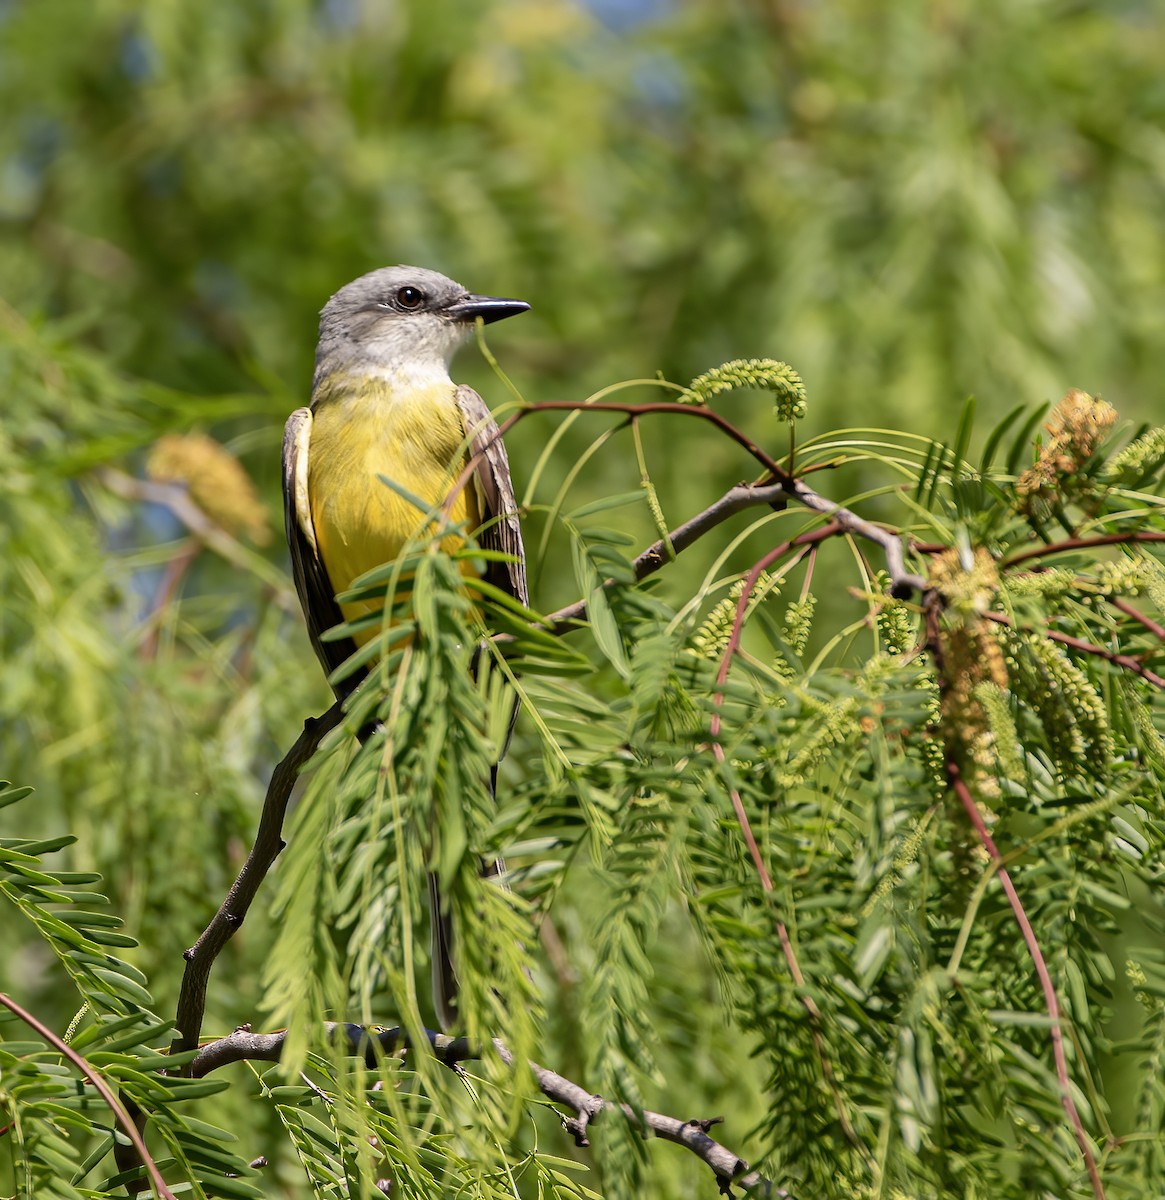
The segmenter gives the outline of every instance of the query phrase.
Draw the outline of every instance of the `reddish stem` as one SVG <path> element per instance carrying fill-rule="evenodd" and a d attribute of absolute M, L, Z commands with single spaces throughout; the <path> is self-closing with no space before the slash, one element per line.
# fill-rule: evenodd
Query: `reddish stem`
<path fill-rule="evenodd" d="M 1054 630 L 1042 630 L 1043 634 L 1051 640 L 1061 643 L 1080 652 L 1092 655 L 1131 671 L 1143 678 L 1157 688 L 1165 689 L 1165 678 L 1148 669 L 1137 659 L 1127 655 L 1122 655 L 1098 645 Z M 995 612 L 986 612 L 985 618 L 997 624 L 1012 628 L 1012 622 L 1006 614 Z"/>
<path fill-rule="evenodd" d="M 605 411 L 622 413 L 632 417 L 651 414 L 673 414 L 697 417 L 709 421 L 728 437 L 743 448 L 772 474 L 774 481 L 791 484 L 793 476 L 765 451 L 719 413 L 703 405 L 670 401 L 647 402 L 638 404 L 615 401 L 580 402 L 576 401 L 542 401 L 527 405 L 501 423 L 497 436 L 502 436 L 520 420 L 532 413 L 543 411 Z"/>
<path fill-rule="evenodd" d="M 176 1200 L 175 1196 L 167 1186 L 145 1145 L 135 1123 L 119 1100 L 100 1075 L 87 1061 L 34 1016 L 4 993 L 0 993 L 0 1003 L 52 1045 L 75 1066 L 94 1087 L 122 1125 L 148 1174 L 157 1194 L 165 1200 Z"/>
<path fill-rule="evenodd" d="M 779 545 L 764 555 L 754 566 L 747 577 L 739 598 L 729 639 L 720 663 L 716 681 L 717 691 L 713 700 L 715 709 L 710 726 L 713 753 L 719 764 L 725 763 L 725 754 L 719 739 L 723 698 L 723 687 L 727 680 L 733 658 L 739 649 L 748 601 L 761 573 L 796 546 L 813 546 L 843 530 L 840 522 L 832 522 L 819 529 L 802 534 Z M 762 858 L 738 790 L 730 786 L 730 795 L 735 812 L 751 856 L 765 891 L 772 891 L 773 884 Z"/>
<path fill-rule="evenodd" d="M 1165 532 L 1153 531 L 1127 531 L 1091 537 L 1071 538 L 1058 542 L 1031 548 L 1008 557 L 1000 565 L 1004 568 L 1013 567 L 1025 561 L 1071 551 L 1091 548 L 1104 545 L 1123 544 L 1142 542 L 1165 542 Z"/>
<path fill-rule="evenodd" d="M 955 762 L 948 756 L 946 764 L 947 776 L 976 832 L 980 842 L 989 854 L 1031 957 L 1044 995 L 1045 1003 L 1051 1023 L 1051 1038 L 1057 1078 L 1060 1086 L 1062 1104 L 1068 1117 L 1088 1171 L 1096 1200 L 1104 1200 L 1105 1192 L 1080 1116 L 1071 1095 L 1071 1086 L 1063 1040 L 1060 1011 L 1056 991 L 1042 951 L 1018 894 L 975 801 Z"/>
<path fill-rule="evenodd" d="M 1157 638 L 1165 643 L 1165 627 L 1156 622 L 1119 596 L 1109 596 L 1108 600 L 1116 609 L 1140 624 Z"/>

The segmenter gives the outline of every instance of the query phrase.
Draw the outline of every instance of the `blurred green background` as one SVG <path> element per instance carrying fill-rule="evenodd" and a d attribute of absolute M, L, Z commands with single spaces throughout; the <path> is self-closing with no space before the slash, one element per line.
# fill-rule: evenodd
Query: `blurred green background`
<path fill-rule="evenodd" d="M 947 439 L 968 394 L 990 424 L 1019 402 L 1055 400 L 1071 385 L 1102 394 L 1133 420 L 1157 416 L 1165 361 L 1165 29 L 1158 4 L 1043 0 L 589 0 L 149 0 L 0 0 L 0 629 L 0 772 L 39 791 L 34 823 L 80 835 L 75 861 L 104 869 L 166 1013 L 176 989 L 176 964 L 238 866 L 270 766 L 327 696 L 293 605 L 279 530 L 278 449 L 284 417 L 307 398 L 319 307 L 339 285 L 375 266 L 404 261 L 440 269 L 477 291 L 526 298 L 534 311 L 491 332 L 493 349 L 527 400 L 578 399 L 618 380 L 663 375 L 681 382 L 730 357 L 784 358 L 804 375 L 811 403 L 804 434 L 879 424 Z M 231 562 L 204 553 L 169 594 L 167 573 L 190 547 L 168 513 L 119 498 L 99 473 L 110 465 L 137 477 L 160 435 L 209 432 L 239 455 L 277 532 Z M 644 427 L 650 468 L 673 526 L 754 468 L 695 421 Z M 256 972 L 268 934 L 257 915 L 229 952 L 209 1020 L 224 1027 L 253 1014 Z M 60 1021 L 48 960 L 12 930 L 0 933 L 0 982 Z M 589 461 L 571 501 L 638 486 L 639 470 L 627 441 Z M 609 421 L 591 417 L 570 427 L 534 500 L 552 501 L 560 478 Z M 520 490 L 561 417 L 535 417 L 514 431 L 510 452 Z M 680 946 L 660 967 L 681 1011 L 708 1000 Z M 552 552 L 536 583 L 535 603 L 547 609 L 574 598 L 574 583 Z M 724 1031 L 709 1034 L 701 1104 L 737 1084 L 717 1048 Z M 732 397 L 727 411 L 780 451 L 768 404 Z M 454 371 L 496 404 L 506 393 L 471 348 Z M 709 562 L 695 554 L 668 573 L 671 600 L 687 596 Z"/>

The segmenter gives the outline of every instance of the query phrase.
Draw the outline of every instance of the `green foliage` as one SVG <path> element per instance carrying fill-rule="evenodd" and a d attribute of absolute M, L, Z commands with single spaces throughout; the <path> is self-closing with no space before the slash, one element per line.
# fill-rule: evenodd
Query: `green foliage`
<path fill-rule="evenodd" d="M 1009 872 L 1060 1002 L 1070 1094 L 1109 1198 L 1155 1195 L 1165 1174 L 1165 963 L 1162 662 L 1162 430 L 1135 424 L 1160 410 L 1162 32 L 1140 6 L 984 3 L 780 5 L 700 0 L 619 8 L 545 0 L 183 4 L 41 0 L 0 6 L 0 349 L 0 762 L 37 797 L 4 807 L 0 986 L 141 1109 L 164 1176 L 208 1195 L 366 1196 L 383 1179 L 401 1196 L 714 1195 L 707 1165 L 607 1112 L 577 1149 L 523 1066 L 533 1058 L 635 1110 L 727 1118 L 711 1132 L 797 1198 L 1093 1195 L 1056 1072 L 1047 1002 L 999 876 Z M 821 527 L 803 508 L 736 514 L 640 584 L 631 559 L 757 469 L 736 444 L 693 417 L 533 412 L 507 433 L 530 555 L 536 613 L 458 591 L 462 565 L 424 546 L 361 583 L 399 617 L 350 666 L 375 670 L 309 768 L 284 832 L 289 845 L 210 980 L 205 1036 L 249 1022 L 290 1026 L 285 1064 L 198 1081 L 160 1074 L 183 959 L 241 864 L 272 767 L 329 695 L 306 643 L 280 545 L 243 540 L 276 520 L 279 422 L 306 397 L 316 312 L 329 292 L 362 270 L 415 261 L 535 306 L 504 338 L 516 401 L 699 394 L 758 445 L 782 454 L 767 406 L 738 388 L 780 386 L 789 418 L 809 387 L 794 466 L 809 485 L 905 538 L 944 611 L 890 598 L 880 548 L 839 536 L 771 562 L 741 606 L 746 578 L 772 548 Z M 7 1012 L 0 1021 L 0 1195 L 123 1195 L 112 1111 L 56 1046 Z M 450 900 L 467 1032 L 506 1041 L 517 1067 L 489 1055 L 455 1074 L 418 1049 L 369 1064 L 320 1032 L 321 1020 L 402 1024 L 419 1047 L 430 1024 L 424 883 L 433 870 Z M 254 479 L 261 506 L 235 523 L 194 476 L 160 466 L 167 434 L 186 452 L 226 453 Z M 1047 428 L 1049 401 L 1071 379 L 1103 392 L 1134 426 L 1113 425 L 1085 392 Z M 993 859 L 949 787 L 954 766 L 1002 858 Z M 486 786 L 517 694 L 523 707 L 493 803 Z M 496 405 L 507 390 L 467 353 L 456 370 Z M 555 633 L 537 617 L 581 598 L 588 614 Z M 479 864 L 502 853 L 510 890 L 480 877 Z M 481 622 L 513 639 L 476 654 Z M 111 909 L 87 888 L 106 878 Z"/>
<path fill-rule="evenodd" d="M 259 1197 L 262 1193 L 241 1178 L 249 1174 L 246 1162 L 226 1146 L 235 1136 L 189 1115 L 184 1105 L 227 1088 L 225 1081 L 183 1081 L 160 1073 L 181 1063 L 162 1052 L 171 1026 L 153 1014 L 145 977 L 109 952 L 109 947 L 132 948 L 134 939 L 116 931 L 122 922 L 100 909 L 106 898 L 83 888 L 101 880 L 97 874 L 54 870 L 43 865 L 40 857 L 72 842 L 71 837 L 42 842 L 0 837 L 0 894 L 8 911 L 6 923 L 17 913 L 39 934 L 65 973 L 64 989 L 77 1009 L 65 1040 L 86 1065 L 84 1078 L 59 1047 L 40 1040 L 7 1003 L 0 1018 L 0 1113 L 6 1133 L 0 1145 L 0 1180 L 6 1194 L 75 1200 L 82 1196 L 109 1195 L 114 1185 L 143 1173 L 135 1153 L 131 1171 L 110 1170 L 115 1139 L 125 1142 L 124 1131 L 91 1080 L 95 1072 L 128 1104 L 149 1113 L 152 1139 L 166 1150 L 159 1165 L 191 1182 L 194 1196 Z M 0 809 L 23 799 L 31 789 L 0 785 Z"/>

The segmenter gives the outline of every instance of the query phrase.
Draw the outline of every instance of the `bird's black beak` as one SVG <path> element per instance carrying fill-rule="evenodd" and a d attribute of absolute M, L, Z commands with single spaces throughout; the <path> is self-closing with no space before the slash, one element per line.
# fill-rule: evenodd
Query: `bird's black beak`
<path fill-rule="evenodd" d="M 481 296 L 471 294 L 445 309 L 446 314 L 455 320 L 471 323 L 479 316 L 487 324 L 519 314 L 530 309 L 530 305 L 524 301 L 516 299 Z"/>

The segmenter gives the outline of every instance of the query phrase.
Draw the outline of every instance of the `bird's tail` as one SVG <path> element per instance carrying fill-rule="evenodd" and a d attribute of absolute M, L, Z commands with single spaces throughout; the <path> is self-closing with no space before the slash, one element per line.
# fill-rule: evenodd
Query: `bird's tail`
<path fill-rule="evenodd" d="M 454 965 L 452 923 L 450 915 L 445 909 L 437 874 L 428 872 L 431 926 L 432 990 L 435 1010 L 442 1030 L 447 1032 L 455 1026 L 457 1016 L 456 1005 L 458 982 Z M 500 886 L 506 887 L 504 861 L 499 858 L 489 862 L 482 862 L 481 872 L 482 878 L 496 878 Z"/>

